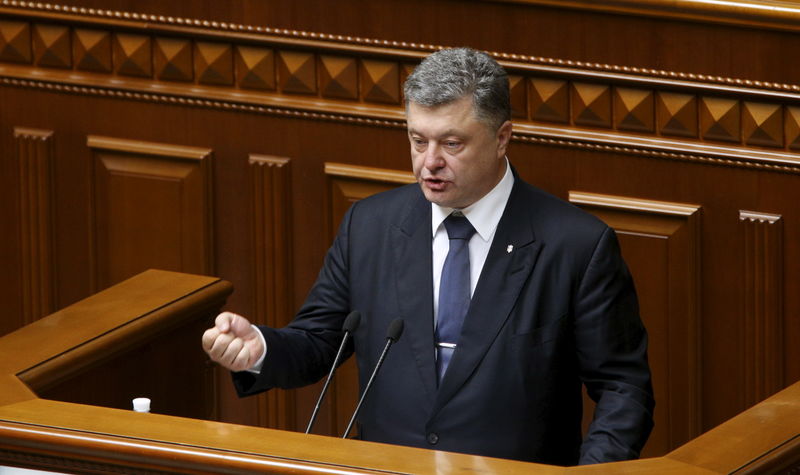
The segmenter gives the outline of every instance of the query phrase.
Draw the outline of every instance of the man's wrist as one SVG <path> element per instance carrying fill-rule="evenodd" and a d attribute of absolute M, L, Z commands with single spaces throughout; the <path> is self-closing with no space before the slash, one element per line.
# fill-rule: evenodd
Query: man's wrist
<path fill-rule="evenodd" d="M 251 324 L 252 328 L 257 332 L 258 337 L 262 343 L 263 351 L 257 362 L 245 371 L 256 374 L 259 374 L 266 356 L 267 350 L 267 344 L 262 332 L 258 328 L 256 325 Z"/>

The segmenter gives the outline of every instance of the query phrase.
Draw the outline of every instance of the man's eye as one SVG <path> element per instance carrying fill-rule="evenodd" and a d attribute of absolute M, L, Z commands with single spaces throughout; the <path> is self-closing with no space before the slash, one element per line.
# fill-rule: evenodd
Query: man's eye
<path fill-rule="evenodd" d="M 454 148 L 458 148 L 460 146 L 460 142 L 451 141 L 447 141 L 445 145 L 449 148 L 454 149 Z"/>

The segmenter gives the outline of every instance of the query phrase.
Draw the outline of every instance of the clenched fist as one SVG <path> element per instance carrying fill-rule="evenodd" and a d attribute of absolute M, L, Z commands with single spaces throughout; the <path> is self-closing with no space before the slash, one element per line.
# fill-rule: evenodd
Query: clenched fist
<path fill-rule="evenodd" d="M 245 317 L 229 312 L 223 312 L 216 317 L 215 326 L 205 331 L 202 338 L 203 348 L 212 360 L 232 371 L 241 371 L 251 368 L 259 359 L 265 351 L 264 346 L 258 332 Z"/>

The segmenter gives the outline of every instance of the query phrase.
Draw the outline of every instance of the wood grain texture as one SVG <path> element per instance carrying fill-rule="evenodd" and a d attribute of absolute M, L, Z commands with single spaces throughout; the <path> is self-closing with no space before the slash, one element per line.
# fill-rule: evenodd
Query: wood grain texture
<path fill-rule="evenodd" d="M 800 34 L 744 21 L 759 16 L 738 12 L 740 24 L 655 14 L 628 14 L 606 2 L 588 4 L 437 0 L 305 0 L 249 0 L 173 2 L 154 0 L 67 0 L 54 4 L 15 0 L 0 0 L 0 147 L 14 152 L 13 128 L 23 126 L 53 131 L 55 309 L 81 300 L 97 289 L 94 249 L 95 158 L 86 136 L 132 138 L 153 144 L 181 144 L 212 151 L 207 227 L 213 239 L 202 238 L 212 253 L 213 271 L 237 285 L 225 308 L 249 316 L 256 315 L 255 251 L 251 153 L 293 158 L 287 178 L 291 272 L 286 277 L 288 307 L 298 308 L 317 274 L 338 218 L 354 198 L 412 181 L 400 86 L 418 61 L 440 45 L 467 45 L 491 52 L 510 72 L 515 126 L 509 157 L 521 178 L 565 200 L 573 190 L 623 199 L 604 201 L 618 218 L 657 228 L 655 236 L 624 235 L 638 263 L 653 261 L 653 272 L 643 272 L 641 308 L 652 308 L 651 340 L 661 356 L 674 328 L 662 325 L 670 288 L 680 290 L 669 309 L 686 302 L 687 283 L 673 282 L 665 276 L 683 275 L 667 263 L 688 266 L 684 248 L 671 245 L 692 242 L 684 235 L 669 235 L 670 225 L 699 229 L 698 385 L 701 396 L 697 417 L 658 423 L 676 434 L 696 426 L 707 432 L 747 408 L 744 395 L 754 391 L 743 368 L 745 345 L 756 345 L 743 326 L 754 315 L 780 319 L 782 354 L 778 360 L 749 363 L 782 369 L 784 386 L 800 379 L 799 313 L 800 257 L 800 183 L 800 62 L 788 60 L 800 47 Z M 744 294 L 758 302 L 774 301 L 778 288 L 745 282 L 745 258 L 764 259 L 743 242 L 741 209 L 779 216 L 782 240 L 780 312 L 758 305 L 746 311 Z M 19 326 L 21 248 L 17 232 L 0 233 L 0 327 L 4 333 Z M 215 397 L 220 420 L 253 425 L 260 424 L 255 399 L 238 399 L 222 373 Z M 12 159 L 0 162 L 0 221 L 13 230 L 21 226 L 18 173 Z M 183 61 L 183 80 L 158 80 L 153 54 L 161 38 L 189 43 L 192 62 Z M 268 417 L 304 427 L 318 392 L 314 387 L 294 391 L 292 408 Z M 590 100 L 593 87 L 608 91 L 608 106 L 573 108 L 575 84 L 583 84 L 581 97 Z M 65 44 L 71 43 L 71 66 L 38 64 L 36 40 L 66 65 Z M 698 220 L 690 210 L 641 211 L 639 202 L 702 206 Z M 127 262 L 144 262 L 168 248 L 150 249 L 152 241 L 142 240 Z M 314 61 L 293 64 L 293 77 L 280 69 L 286 53 L 300 53 Z M 576 114 L 605 114 L 599 125 L 576 125 Z M 154 159 L 147 149 L 111 152 L 112 156 Z M 655 414 L 665 417 L 676 403 L 660 394 Z M 129 179 L 123 188 L 136 196 L 147 195 L 147 187 Z M 686 380 L 690 375 L 665 376 L 659 365 L 659 384 Z M 738 6 L 729 2 L 713 14 L 722 19 Z M 333 435 L 337 423 L 332 415 L 319 429 Z M 66 29 L 70 34 L 41 37 L 48 27 Z M 339 391 L 354 391 L 356 380 L 342 380 Z M 668 5 L 658 0 L 636 3 L 644 9 Z M 663 449 L 671 438 L 661 433 L 652 442 Z M 104 65 L 108 38 L 111 43 L 111 72 Z M 683 359 L 676 347 L 660 361 Z M 228 82 L 228 52 L 233 56 L 233 83 Z M 144 217 L 153 218 L 170 208 L 160 205 Z M 160 161 L 195 163 L 198 159 L 188 157 Z M 778 275 L 776 260 L 763 275 Z M 300 91 L 284 91 L 288 77 Z M 115 245 L 132 240 L 125 234 Z"/>
<path fill-rule="evenodd" d="M 250 154 L 248 162 L 253 200 L 253 212 L 252 221 L 253 231 L 252 258 L 255 289 L 254 323 L 279 328 L 288 324 L 294 314 L 292 290 L 290 285 L 293 268 L 290 258 L 292 254 L 291 162 L 290 158 Z M 294 397 L 286 391 L 277 389 L 258 395 L 257 409 L 259 426 L 279 429 L 294 430 Z"/>
<path fill-rule="evenodd" d="M 15 384 L 0 385 L 0 463 L 58 471 L 148 473 L 329 473 L 333 474 L 384 473 L 535 473 L 705 474 L 710 473 L 774 473 L 776 468 L 789 471 L 798 468 L 797 422 L 800 418 L 800 382 L 663 457 L 605 465 L 565 468 L 280 431 L 197 420 L 156 413 L 149 414 L 41 398 Z M 231 286 L 219 279 L 160 271 L 149 271 L 0 339 L 0 378 L 5 382 L 19 371 L 37 388 L 42 380 L 63 379 L 62 366 L 50 363 L 55 354 L 62 360 L 77 350 L 83 355 L 73 362 L 84 368 L 107 358 L 120 347 L 105 344 L 112 339 L 129 348 L 152 340 L 155 335 L 212 312 L 231 291 Z M 47 342 L 28 353 L 26 361 L 12 361 L 19 347 L 30 343 L 30 339 Z M 38 371 L 38 378 L 29 379 L 32 370 Z M 50 338 L 55 331 L 65 338 Z"/>
<path fill-rule="evenodd" d="M 14 134 L 18 171 L 20 218 L 19 236 L 21 249 L 21 268 L 20 283 L 23 291 L 20 296 L 22 312 L 20 324 L 28 324 L 50 313 L 55 310 L 56 288 L 53 281 L 55 273 L 54 240 L 54 206 L 53 201 L 55 195 L 53 173 L 53 131 L 21 128 L 16 127 Z"/>
<path fill-rule="evenodd" d="M 771 395 L 784 386 L 783 361 L 784 346 L 783 315 L 784 263 L 783 222 L 782 216 L 742 210 L 739 214 L 739 230 L 742 243 L 743 259 L 742 279 L 743 279 L 742 313 L 744 320 L 742 328 L 743 341 L 742 345 L 741 366 L 746 389 L 742 394 L 744 405 L 749 407 Z"/>
<path fill-rule="evenodd" d="M 0 23 L 0 57 L 4 61 L 27 63 L 32 62 L 32 54 L 30 36 L 30 24 L 26 22 L 3 20 Z"/>
<path fill-rule="evenodd" d="M 89 135 L 86 142 L 94 154 L 94 197 L 92 205 L 93 212 L 95 288 L 104 288 L 148 268 L 157 268 L 206 274 L 213 273 L 213 234 L 211 150 L 198 148 Z"/>
<path fill-rule="evenodd" d="M 514 3 L 527 5 L 546 6 L 584 10 L 593 10 L 614 13 L 640 15 L 664 19 L 690 20 L 711 23 L 720 23 L 737 26 L 754 27 L 769 29 L 798 31 L 797 23 L 800 18 L 800 7 L 793 2 L 769 0 L 721 1 L 712 2 L 699 0 L 683 0 L 679 5 L 670 0 L 602 0 L 598 1 L 578 0 L 483 0 L 496 3 Z"/>
<path fill-rule="evenodd" d="M 211 308 L 222 303 L 221 299 L 231 291 L 230 285 L 221 283 L 211 286 L 220 279 L 197 276 L 189 278 L 177 273 L 150 270 L 107 290 L 48 316 L 47 320 L 39 320 L 3 340 L 4 348 L 17 353 L 17 357 L 7 360 L 4 369 L 16 375 L 34 391 L 43 391 L 60 381 L 66 380 L 98 362 L 100 357 L 106 358 L 184 323 L 183 319 L 191 318 L 196 308 Z M 97 319 L 98 312 L 103 314 L 103 319 Z M 209 286 L 208 291 L 199 290 Z M 109 332 L 112 327 L 118 331 Z"/>

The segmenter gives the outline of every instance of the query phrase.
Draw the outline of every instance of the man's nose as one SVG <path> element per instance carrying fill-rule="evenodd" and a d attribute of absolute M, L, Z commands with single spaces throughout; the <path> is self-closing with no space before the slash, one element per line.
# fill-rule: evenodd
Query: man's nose
<path fill-rule="evenodd" d="M 442 150 L 440 146 L 434 142 L 430 142 L 428 146 L 425 151 L 425 156 L 424 165 L 427 169 L 431 170 L 435 170 L 444 167 L 444 160 L 442 154 Z"/>

